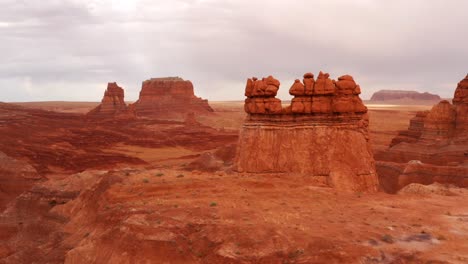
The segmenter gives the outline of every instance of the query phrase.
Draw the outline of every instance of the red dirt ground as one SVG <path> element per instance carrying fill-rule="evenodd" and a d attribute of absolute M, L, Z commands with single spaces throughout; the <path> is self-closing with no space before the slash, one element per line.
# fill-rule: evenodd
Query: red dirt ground
<path fill-rule="evenodd" d="M 30 163 L 46 180 L 42 180 L 11 202 L 0 216 L 0 263 L 282 263 L 468 263 L 468 191 L 454 188 L 442 195 L 433 193 L 385 194 L 340 194 L 329 188 L 313 187 L 307 179 L 282 177 L 275 175 L 245 175 L 234 173 L 227 167 L 213 173 L 183 170 L 187 165 L 205 151 L 212 152 L 238 140 L 236 130 L 243 120 L 242 103 L 211 103 L 216 112 L 211 116 L 198 119 L 202 127 L 187 127 L 180 121 L 147 120 L 103 123 L 83 120 L 78 114 L 63 114 L 19 108 L 0 104 L 0 150 L 13 158 Z M 386 147 L 398 130 L 406 129 L 414 112 L 427 108 L 415 106 L 383 107 L 370 107 L 371 139 L 376 150 Z"/>

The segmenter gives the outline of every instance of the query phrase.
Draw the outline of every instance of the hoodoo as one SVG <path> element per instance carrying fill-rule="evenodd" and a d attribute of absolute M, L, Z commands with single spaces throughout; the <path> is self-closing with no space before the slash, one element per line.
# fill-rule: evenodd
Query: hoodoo
<path fill-rule="evenodd" d="M 124 100 L 124 89 L 119 86 L 114 82 L 110 83 L 109 82 L 103 98 L 100 105 L 95 108 L 88 113 L 88 117 L 107 118 L 114 118 L 118 116 L 120 117 L 125 116 L 131 116 L 131 112 L 129 108 L 126 104 Z"/>
<path fill-rule="evenodd" d="M 281 83 L 271 76 L 261 79 L 254 78 L 248 79 L 245 91 L 245 110 L 248 114 L 241 130 L 236 159 L 236 171 L 243 173 L 253 173 L 282 174 L 289 177 L 308 177 L 312 184 L 329 186 L 344 191 L 377 191 L 378 183 L 373 156 L 369 142 L 367 110 L 359 97 L 360 88 L 351 76 L 347 75 L 339 77 L 337 81 L 330 79 L 328 74 L 321 72 L 315 81 L 313 73 L 306 73 L 302 82 L 296 79 L 289 91 L 293 97 L 291 105 L 283 108 L 280 99 L 275 98 Z"/>
<path fill-rule="evenodd" d="M 454 184 L 461 187 L 468 187 L 468 76 L 459 82 L 454 95 L 453 104 L 448 101 L 444 100 L 433 106 L 430 111 L 418 112 L 410 122 L 408 130 L 402 131 L 393 139 L 389 149 L 376 154 L 377 167 L 383 188 L 389 192 L 394 192 L 411 183 L 430 184 L 434 182 Z"/>
<path fill-rule="evenodd" d="M 138 117 L 157 118 L 162 115 L 165 116 L 175 116 L 179 115 L 183 117 L 188 113 L 192 112 L 198 114 L 213 112 L 213 109 L 209 106 L 208 101 L 195 96 L 192 82 L 178 77 L 167 77 L 165 78 L 154 78 L 147 80 L 142 83 L 142 87 L 138 101 L 133 104 L 136 113 Z"/>

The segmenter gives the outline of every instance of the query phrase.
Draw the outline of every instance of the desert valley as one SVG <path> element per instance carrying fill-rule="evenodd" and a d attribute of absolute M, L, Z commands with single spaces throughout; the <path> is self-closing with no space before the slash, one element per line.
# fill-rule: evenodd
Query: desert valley
<path fill-rule="evenodd" d="M 367 108 L 359 97 L 361 89 L 349 74 L 333 80 L 321 71 L 315 79 L 311 72 L 293 83 L 288 92 L 294 97 L 289 104 L 275 97 L 281 82 L 273 77 L 248 79 L 245 90 L 246 102 L 210 102 L 195 96 L 194 84 L 181 78 L 154 78 L 143 82 L 139 99 L 134 103 L 125 103 L 125 90 L 116 83 L 109 83 L 100 104 L 72 102 L 26 103 L 21 104 L 1 103 L 0 108 L 0 198 L 0 263 L 468 263 L 468 190 L 468 140 L 467 135 L 468 77 L 454 85 L 454 99 L 433 105 L 391 105 L 367 103 Z"/>
<path fill-rule="evenodd" d="M 468 39 L 467 0 L 430 1 L 312 0 L 271 1 L 261 0 L 0 0 L 0 223 L 0 264 L 437 264 L 468 264 Z"/>

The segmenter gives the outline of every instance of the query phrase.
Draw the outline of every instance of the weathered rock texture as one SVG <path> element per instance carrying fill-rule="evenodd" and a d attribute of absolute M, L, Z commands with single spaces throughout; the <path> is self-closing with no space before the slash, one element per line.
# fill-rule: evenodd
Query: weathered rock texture
<path fill-rule="evenodd" d="M 245 101 L 245 110 L 247 113 L 270 114 L 278 114 L 282 112 L 281 100 L 276 98 L 275 97 L 280 86 L 280 82 L 271 76 L 259 80 L 256 78 L 248 79 L 246 84 L 245 95 L 247 98 Z"/>
<path fill-rule="evenodd" d="M 381 90 L 374 93 L 371 98 L 371 101 L 383 101 L 402 100 L 407 99 L 411 100 L 440 101 L 441 99 L 439 95 L 433 94 L 427 92 L 421 93 L 416 91 L 396 90 Z"/>
<path fill-rule="evenodd" d="M 88 113 L 88 117 L 108 118 L 125 117 L 134 117 L 134 113 L 133 113 L 132 109 L 127 106 L 124 100 L 124 89 L 120 87 L 114 82 L 112 83 L 108 83 L 108 85 L 103 98 L 100 105 L 95 108 Z"/>
<path fill-rule="evenodd" d="M 461 187 L 468 187 L 468 104 L 468 76 L 458 84 L 452 104 L 445 100 L 440 102 L 429 111 L 419 112 L 410 122 L 408 131 L 402 131 L 393 139 L 389 149 L 376 155 L 378 172 L 382 183 L 389 183 L 382 187 L 390 192 L 395 192 L 410 183 L 430 184 L 434 182 L 451 183 Z"/>
<path fill-rule="evenodd" d="M 17 196 L 31 187 L 36 181 L 43 179 L 32 166 L 27 163 L 27 162 L 15 159 L 8 156 L 4 153 L 0 151 L 0 213 L 4 210 L 7 204 Z"/>
<path fill-rule="evenodd" d="M 133 104 L 137 117 L 158 118 L 161 116 L 181 115 L 183 117 L 186 113 L 193 112 L 199 114 L 213 112 L 213 109 L 209 106 L 208 101 L 195 96 L 192 82 L 178 77 L 170 77 L 166 78 L 154 78 L 147 80 L 142 83 L 142 89 L 138 101 Z"/>
<path fill-rule="evenodd" d="M 368 128 L 367 109 L 359 98 L 360 88 L 349 75 L 339 77 L 337 81 L 331 80 L 328 74 L 320 72 L 316 81 L 312 73 L 305 73 L 303 81 L 296 80 L 289 91 L 294 97 L 290 106 L 282 108 L 280 100 L 275 97 L 280 85 L 279 81 L 270 76 L 261 80 L 254 78 L 247 80 L 246 91 L 245 110 L 248 114 L 241 131 L 236 158 L 236 171 L 250 173 L 281 173 L 290 175 L 309 177 L 312 182 L 346 191 L 377 191 L 378 182 L 368 136 Z"/>

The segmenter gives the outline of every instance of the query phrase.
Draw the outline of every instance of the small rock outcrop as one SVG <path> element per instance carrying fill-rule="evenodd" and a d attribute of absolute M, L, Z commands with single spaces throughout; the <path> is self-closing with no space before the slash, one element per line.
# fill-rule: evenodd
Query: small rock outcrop
<path fill-rule="evenodd" d="M 244 108 L 247 113 L 268 114 L 278 114 L 282 112 L 281 100 L 276 98 L 275 97 L 280 86 L 280 82 L 276 79 L 270 76 L 259 81 L 257 78 L 248 79 L 245 90 L 245 96 L 247 97 Z"/>
<path fill-rule="evenodd" d="M 329 78 L 329 74 L 320 72 L 315 81 L 313 73 L 306 73 L 303 77 L 303 81 L 296 80 L 288 92 L 294 96 L 290 105 L 283 108 L 280 99 L 275 98 L 281 82 L 271 76 L 262 79 L 252 78 L 247 80 L 246 91 L 245 110 L 248 114 L 241 131 L 235 162 L 235 170 L 242 173 L 253 173 L 282 174 L 289 177 L 308 177 L 312 184 L 328 186 L 345 191 L 376 191 L 378 184 L 373 157 L 369 142 L 367 110 L 359 97 L 360 88 L 350 75 L 340 76 L 337 82 Z"/>
<path fill-rule="evenodd" d="M 416 91 L 398 90 L 381 90 L 374 93 L 371 98 L 371 101 L 383 102 L 394 101 L 404 100 L 423 101 L 428 101 L 433 103 L 435 101 L 440 101 L 441 99 L 439 95 L 433 94 L 426 92 L 421 93 Z"/>
<path fill-rule="evenodd" d="M 444 100 L 433 106 L 430 111 L 418 112 L 410 122 L 408 130 L 402 131 L 393 139 L 389 149 L 376 154 L 377 168 L 381 183 L 387 183 L 383 188 L 390 192 L 396 192 L 407 184 L 414 183 L 430 184 L 434 182 L 455 184 L 460 187 L 468 187 L 468 91 L 468 76 L 459 82 L 454 95 L 453 104 L 448 101 Z M 410 163 L 412 161 L 418 161 L 417 165 Z"/>
<path fill-rule="evenodd" d="M 213 112 L 213 109 L 209 106 L 208 101 L 195 96 L 192 82 L 178 77 L 169 77 L 165 78 L 154 78 L 147 80 L 142 83 L 142 87 L 138 101 L 133 104 L 137 117 L 156 118 L 171 116 L 179 116 L 184 117 L 187 113 L 192 112 L 199 114 Z"/>
<path fill-rule="evenodd" d="M 124 100 L 124 89 L 119 86 L 114 82 L 110 83 L 109 82 L 103 98 L 100 105 L 90 111 L 87 115 L 89 117 L 103 118 L 130 117 L 134 117 L 134 116 L 131 110 L 126 104 Z"/>

